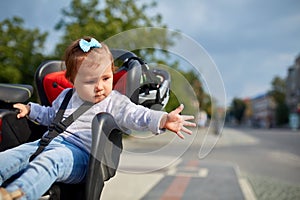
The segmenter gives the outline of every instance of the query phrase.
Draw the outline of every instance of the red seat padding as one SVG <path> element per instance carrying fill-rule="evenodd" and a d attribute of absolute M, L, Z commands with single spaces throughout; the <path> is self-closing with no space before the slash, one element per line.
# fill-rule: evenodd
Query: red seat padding
<path fill-rule="evenodd" d="M 113 81 L 113 88 L 123 94 L 126 95 L 126 85 L 127 75 L 127 71 L 125 70 L 122 70 L 118 71 L 118 72 L 114 74 Z"/>
<path fill-rule="evenodd" d="M 65 77 L 65 72 L 67 71 L 63 70 L 65 71 L 60 71 L 51 73 L 46 75 L 45 76 L 43 80 L 43 86 L 47 97 L 49 102 L 52 103 L 56 98 L 65 88 L 69 88 L 73 87 L 72 83 L 68 81 Z"/>
<path fill-rule="evenodd" d="M 61 71 L 50 73 L 46 75 L 45 76 L 43 80 L 43 87 L 49 102 L 52 103 L 56 98 L 64 89 L 73 87 L 72 83 L 68 81 L 65 77 L 66 70 L 63 71 Z M 113 83 L 114 89 L 117 90 L 123 94 L 126 94 L 126 70 L 121 70 L 114 74 Z"/>

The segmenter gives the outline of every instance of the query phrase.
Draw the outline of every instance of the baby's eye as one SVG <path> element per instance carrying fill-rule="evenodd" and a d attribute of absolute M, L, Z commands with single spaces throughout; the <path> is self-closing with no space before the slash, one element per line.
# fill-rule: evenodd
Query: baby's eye
<path fill-rule="evenodd" d="M 95 84 L 97 82 L 94 80 L 88 80 L 90 81 L 85 81 L 85 84 Z"/>
<path fill-rule="evenodd" d="M 103 80 L 106 81 L 110 79 L 110 77 L 104 77 Z"/>

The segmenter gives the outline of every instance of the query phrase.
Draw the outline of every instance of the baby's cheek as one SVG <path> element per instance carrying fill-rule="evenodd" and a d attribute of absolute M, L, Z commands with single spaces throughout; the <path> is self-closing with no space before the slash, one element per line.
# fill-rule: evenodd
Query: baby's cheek
<path fill-rule="evenodd" d="M 94 101 L 94 95 L 95 97 L 94 92 L 94 91 L 92 87 L 85 87 L 81 89 L 80 93 L 78 93 L 81 99 L 82 98 L 84 100 L 92 102 Z"/>

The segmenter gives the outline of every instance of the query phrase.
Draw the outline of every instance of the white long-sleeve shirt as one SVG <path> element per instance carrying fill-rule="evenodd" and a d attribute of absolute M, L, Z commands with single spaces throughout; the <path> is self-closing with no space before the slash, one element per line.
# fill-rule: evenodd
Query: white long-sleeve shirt
<path fill-rule="evenodd" d="M 114 90 L 105 99 L 98 103 L 93 105 L 91 108 L 75 120 L 64 132 L 60 134 L 62 136 L 68 141 L 90 153 L 92 136 L 91 126 L 93 118 L 100 112 L 106 112 L 112 114 L 118 124 L 122 128 L 143 131 L 150 131 L 156 134 L 163 132 L 163 130 L 159 129 L 161 119 L 165 112 L 152 110 L 136 104 L 132 103 L 129 98 Z M 66 94 L 69 89 L 65 89 L 53 102 L 51 107 L 47 107 L 34 103 L 30 103 L 31 109 L 29 116 L 30 119 L 47 126 L 51 124 Z M 84 101 L 80 98 L 75 90 L 64 113 L 62 121 L 77 109 Z"/>

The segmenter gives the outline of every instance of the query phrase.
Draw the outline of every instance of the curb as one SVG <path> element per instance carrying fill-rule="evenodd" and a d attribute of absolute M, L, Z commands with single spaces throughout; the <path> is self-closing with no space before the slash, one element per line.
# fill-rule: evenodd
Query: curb
<path fill-rule="evenodd" d="M 245 200 L 256 200 L 256 198 L 254 194 L 254 192 L 250 184 L 246 178 L 239 178 L 239 183 L 245 198 Z"/>
<path fill-rule="evenodd" d="M 233 167 L 238 178 L 238 181 L 241 189 L 244 196 L 244 199 L 247 200 L 257 200 L 257 199 L 254 192 L 252 187 L 247 178 L 241 177 L 239 167 L 237 165 L 233 165 Z"/>

